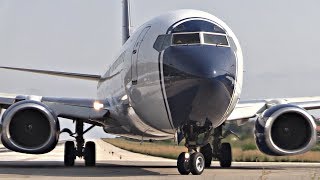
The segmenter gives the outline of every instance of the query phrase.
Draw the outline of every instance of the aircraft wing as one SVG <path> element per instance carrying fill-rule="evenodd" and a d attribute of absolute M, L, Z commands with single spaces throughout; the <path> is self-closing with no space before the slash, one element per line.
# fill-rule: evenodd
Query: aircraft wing
<path fill-rule="evenodd" d="M 36 101 L 42 103 L 48 107 L 59 117 L 75 120 L 80 119 L 89 122 L 101 124 L 105 118 L 109 116 L 109 103 L 105 100 L 90 99 L 68 98 L 54 98 L 50 97 L 32 96 L 21 95 L 1 94 L 0 92 L 0 108 L 7 109 L 13 104 L 20 101 L 25 100 Z"/>
<path fill-rule="evenodd" d="M 105 119 L 109 112 L 109 105 L 107 100 L 88 99 L 70 98 L 57 98 L 34 96 L 5 94 L 4 94 L 0 94 L 0 108 L 6 109 L 16 102 L 23 100 L 32 100 L 40 102 L 47 106 L 59 117 L 75 120 L 75 119 L 88 120 L 94 120 L 97 122 L 103 122 L 98 119 Z M 102 77 L 99 75 L 87 74 L 67 72 L 55 71 L 21 68 L 0 66 L 0 69 L 14 70 L 17 71 L 28 72 L 47 75 L 63 77 L 94 81 L 98 81 Z"/>
<path fill-rule="evenodd" d="M 236 106 L 234 110 L 228 118 L 228 120 L 245 120 L 247 119 L 256 117 L 267 109 L 275 105 L 280 104 L 291 104 L 296 105 L 307 110 L 309 110 L 320 109 L 320 97 L 300 97 L 298 98 L 278 98 L 274 99 L 256 100 L 239 102 Z"/>
<path fill-rule="evenodd" d="M 70 72 L 52 71 L 46 70 L 32 69 L 24 68 L 10 67 L 0 66 L 0 69 L 13 70 L 17 71 L 26 72 L 34 73 L 48 75 L 62 77 L 72 78 L 86 80 L 94 81 L 98 81 L 101 77 L 100 75 L 88 74 L 76 73 Z"/>

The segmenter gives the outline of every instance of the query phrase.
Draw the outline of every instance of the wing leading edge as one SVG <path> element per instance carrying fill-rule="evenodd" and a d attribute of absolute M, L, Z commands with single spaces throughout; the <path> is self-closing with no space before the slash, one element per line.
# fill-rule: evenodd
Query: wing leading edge
<path fill-rule="evenodd" d="M 103 120 L 107 118 L 109 114 L 109 103 L 105 100 L 103 101 L 95 99 L 89 99 L 67 98 L 55 98 L 49 97 L 33 96 L 29 96 L 21 95 L 17 96 L 9 94 L 0 94 L 0 108 L 6 109 L 15 103 L 21 101 L 26 100 L 40 102 L 49 107 L 58 117 L 70 119 L 75 120 L 79 119 L 94 123 L 103 124 L 104 122 Z"/>
<path fill-rule="evenodd" d="M 317 97 L 310 97 L 288 98 L 281 98 L 271 99 L 259 100 L 247 101 L 239 102 L 234 110 L 228 118 L 229 121 L 236 120 L 242 120 L 246 119 L 253 118 L 265 111 L 267 109 L 275 105 L 282 104 L 289 104 L 296 105 L 307 110 L 311 110 L 320 109 L 320 98 L 319 96 Z"/>
<path fill-rule="evenodd" d="M 70 72 L 52 71 L 44 70 L 30 69 L 24 68 L 8 67 L 0 66 L 1 69 L 13 70 L 17 71 L 28 72 L 40 74 L 49 75 L 57 76 L 62 77 L 72 78 L 86 80 L 94 81 L 98 81 L 102 78 L 101 77 L 100 75 L 87 74 L 75 73 Z"/>

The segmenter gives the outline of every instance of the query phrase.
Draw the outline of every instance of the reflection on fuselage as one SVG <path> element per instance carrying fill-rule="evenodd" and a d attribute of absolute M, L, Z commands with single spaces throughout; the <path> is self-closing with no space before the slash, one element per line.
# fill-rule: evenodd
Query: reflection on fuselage
<path fill-rule="evenodd" d="M 125 44 L 118 59 L 112 66 L 104 78 L 99 84 L 99 97 L 108 97 L 112 102 L 114 109 L 111 113 L 111 118 L 118 119 L 118 125 L 106 129 L 107 132 L 123 135 L 121 128 L 133 136 L 140 136 L 158 138 L 172 137 L 178 129 L 192 121 L 202 126 L 207 119 L 216 127 L 223 123 L 232 110 L 238 98 L 236 91 L 239 70 L 237 53 L 238 47 L 233 34 L 229 34 L 227 29 L 210 18 L 215 19 L 213 16 L 206 14 L 207 18 L 190 18 L 187 14 L 185 18 L 178 18 L 173 13 L 160 17 L 171 23 L 166 26 L 158 23 L 159 19 L 155 18 L 138 29 Z M 183 36 L 188 33 L 195 35 L 198 39 L 196 44 L 184 44 Z M 180 34 L 181 44 L 173 44 L 173 34 Z M 203 38 L 206 34 L 211 40 L 207 40 Z"/>
<path fill-rule="evenodd" d="M 231 102 L 235 85 L 236 61 L 234 54 L 229 47 L 221 47 L 206 45 L 199 45 L 195 46 L 180 46 L 170 47 L 165 50 L 163 58 L 164 80 L 166 93 L 169 106 L 174 125 L 176 128 L 180 127 L 191 120 L 204 124 L 206 119 L 209 119 L 215 127 L 220 123 Z"/>

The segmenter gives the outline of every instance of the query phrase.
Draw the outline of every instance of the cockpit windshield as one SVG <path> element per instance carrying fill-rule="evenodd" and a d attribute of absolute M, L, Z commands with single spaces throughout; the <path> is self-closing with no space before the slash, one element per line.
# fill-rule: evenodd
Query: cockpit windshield
<path fill-rule="evenodd" d="M 182 45 L 201 44 L 211 45 L 224 46 L 229 46 L 227 38 L 225 34 L 215 33 L 197 32 L 199 33 L 173 33 L 172 36 L 172 45 Z"/>
<path fill-rule="evenodd" d="M 217 45 L 228 46 L 228 41 L 226 35 L 219 34 L 215 34 L 203 33 L 203 36 L 204 44 L 208 44 Z"/>
<path fill-rule="evenodd" d="M 172 41 L 174 45 L 183 45 L 196 44 L 200 44 L 200 38 L 199 33 L 190 33 L 182 34 L 178 33 L 180 34 L 173 34 Z"/>
<path fill-rule="evenodd" d="M 161 35 L 158 36 L 155 42 L 153 47 L 159 52 L 171 46 L 188 45 L 211 45 L 223 47 L 230 47 L 228 39 L 226 34 L 219 33 L 203 32 L 185 32 L 181 33 L 176 33 Z"/>

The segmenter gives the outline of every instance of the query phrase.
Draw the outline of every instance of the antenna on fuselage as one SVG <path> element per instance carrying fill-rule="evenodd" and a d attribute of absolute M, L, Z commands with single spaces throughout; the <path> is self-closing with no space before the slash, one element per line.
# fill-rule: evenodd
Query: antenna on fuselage
<path fill-rule="evenodd" d="M 123 4 L 122 9 L 123 14 L 122 21 L 123 19 L 122 24 L 123 24 L 122 33 L 122 42 L 123 44 L 129 39 L 130 35 L 130 30 L 131 24 L 130 19 L 131 21 L 130 12 L 130 1 L 128 0 L 123 0 Z"/>

